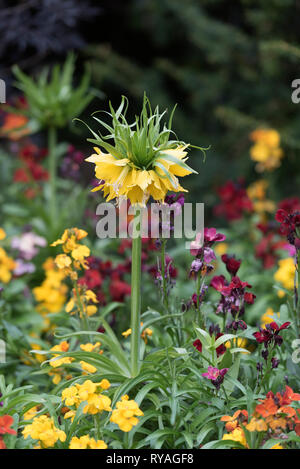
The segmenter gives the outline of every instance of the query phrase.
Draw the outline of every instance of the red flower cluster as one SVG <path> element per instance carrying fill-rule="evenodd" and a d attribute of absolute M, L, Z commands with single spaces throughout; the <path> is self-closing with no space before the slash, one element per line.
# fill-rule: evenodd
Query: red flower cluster
<path fill-rule="evenodd" d="M 276 214 L 276 219 L 280 224 L 280 230 L 282 234 L 286 236 L 288 240 L 291 245 L 295 246 L 296 249 L 300 249 L 300 210 L 290 213 L 287 210 L 279 209 Z"/>
<path fill-rule="evenodd" d="M 123 278 L 124 274 L 130 272 L 130 263 L 126 262 L 113 267 L 110 261 L 103 262 L 101 259 L 94 257 L 89 257 L 87 260 L 90 268 L 86 270 L 83 277 L 79 281 L 80 284 L 85 285 L 96 293 L 98 301 L 102 304 L 106 304 L 107 300 L 107 292 L 113 301 L 123 302 L 126 296 L 130 295 L 131 290 L 130 286 Z"/>
<path fill-rule="evenodd" d="M 264 418 L 270 429 L 281 435 L 283 430 L 289 429 L 290 430 L 294 430 L 299 437 L 300 435 L 300 421 L 299 414 L 300 410 L 290 406 L 296 401 L 300 401 L 300 394 L 295 392 L 287 385 L 283 393 L 276 392 L 275 396 L 272 391 L 268 392 L 265 399 L 260 401 L 261 403 L 256 406 L 255 413 Z"/>
<path fill-rule="evenodd" d="M 28 184 L 28 188 L 25 192 L 25 196 L 28 198 L 33 198 L 36 194 L 36 188 L 39 187 L 35 184 L 35 189 L 31 186 L 36 183 L 48 180 L 49 176 L 48 171 L 46 171 L 40 163 L 41 160 L 44 159 L 47 154 L 47 150 L 38 148 L 37 146 L 31 143 L 28 143 L 21 149 L 19 154 L 19 158 L 22 163 L 22 167 L 17 169 L 14 174 L 13 178 L 14 182 Z"/>
<path fill-rule="evenodd" d="M 284 248 L 285 244 L 284 240 L 276 240 L 276 232 L 271 227 L 269 231 L 267 231 L 267 227 L 262 227 L 260 224 L 258 227 L 261 231 L 263 230 L 264 235 L 260 242 L 256 245 L 255 250 L 256 257 L 262 260 L 264 268 L 267 269 L 272 268 L 276 263 L 278 259 L 277 250 Z"/>
<path fill-rule="evenodd" d="M 291 322 L 286 322 L 281 326 L 279 327 L 276 322 L 271 322 L 270 324 L 266 324 L 264 328 L 260 328 L 258 332 L 253 333 L 254 336 L 256 340 L 259 344 L 263 343 L 266 348 L 272 342 L 280 346 L 282 344 L 283 340 L 283 339 L 279 334 L 280 331 L 285 329 L 289 327 L 290 323 Z"/>
<path fill-rule="evenodd" d="M 237 273 L 239 269 L 241 264 L 241 260 L 238 260 L 234 257 L 236 256 L 230 256 L 226 254 L 225 254 L 221 256 L 221 258 L 225 265 L 228 272 L 233 276 L 235 276 Z"/>
<path fill-rule="evenodd" d="M 221 298 L 217 307 L 217 314 L 220 313 L 226 315 L 230 312 L 235 321 L 244 314 L 245 304 L 249 305 L 253 304 L 256 297 L 253 293 L 246 291 L 247 288 L 253 288 L 248 282 L 242 282 L 240 278 L 236 276 L 232 277 L 230 282 L 227 281 L 223 275 L 213 277 L 213 278 L 210 284 L 214 289 L 221 293 Z"/>
<path fill-rule="evenodd" d="M 6 449 L 6 446 L 3 440 L 2 436 L 6 434 L 16 435 L 17 433 L 16 431 L 10 428 L 14 422 L 14 421 L 12 417 L 8 415 L 3 415 L 5 416 L 0 416 L 0 449 Z"/>
<path fill-rule="evenodd" d="M 252 202 L 248 196 L 246 190 L 242 181 L 236 183 L 232 181 L 228 181 L 225 185 L 218 189 L 218 194 L 221 199 L 221 203 L 215 207 L 214 211 L 216 216 L 224 216 L 228 221 L 237 220 L 242 218 L 243 214 L 252 212 L 253 208 Z"/>

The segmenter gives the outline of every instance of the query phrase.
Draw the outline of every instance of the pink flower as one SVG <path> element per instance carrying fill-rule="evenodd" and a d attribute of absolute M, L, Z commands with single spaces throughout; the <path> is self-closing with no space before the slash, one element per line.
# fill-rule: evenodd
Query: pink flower
<path fill-rule="evenodd" d="M 205 244 L 214 244 L 212 243 L 217 242 L 224 241 L 226 238 L 226 236 L 221 233 L 217 233 L 217 230 L 214 228 L 205 228 L 204 231 L 204 240 Z"/>
<path fill-rule="evenodd" d="M 220 377 L 223 378 L 226 374 L 228 370 L 228 368 L 225 368 L 220 370 L 209 365 L 208 370 L 206 373 L 202 373 L 202 376 L 210 380 L 215 381 Z"/>

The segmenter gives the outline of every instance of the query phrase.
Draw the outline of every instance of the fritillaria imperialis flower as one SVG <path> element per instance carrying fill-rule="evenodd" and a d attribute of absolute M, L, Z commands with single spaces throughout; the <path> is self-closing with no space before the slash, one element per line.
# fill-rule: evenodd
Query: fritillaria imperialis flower
<path fill-rule="evenodd" d="M 173 111 L 168 124 L 161 127 L 161 123 L 164 113 L 160 114 L 158 108 L 152 111 L 148 98 L 145 95 L 141 115 L 131 126 L 126 119 L 127 104 L 124 96 L 117 112 L 110 105 L 112 124 L 108 125 L 95 116 L 92 117 L 108 130 L 109 134 L 104 137 L 92 131 L 95 139 L 87 139 L 92 143 L 96 144 L 95 153 L 86 160 L 95 164 L 95 174 L 100 183 L 93 191 L 101 190 L 108 201 L 123 196 L 129 198 L 132 204 L 144 205 L 151 196 L 154 200 L 163 201 L 169 191 L 179 192 L 186 191 L 179 183 L 178 177 L 182 177 L 196 172 L 186 164 L 188 145 L 178 140 L 170 139 L 172 133 L 171 128 Z M 105 150 L 109 153 L 104 153 L 100 148 Z M 113 139 L 113 144 L 107 142 Z"/>

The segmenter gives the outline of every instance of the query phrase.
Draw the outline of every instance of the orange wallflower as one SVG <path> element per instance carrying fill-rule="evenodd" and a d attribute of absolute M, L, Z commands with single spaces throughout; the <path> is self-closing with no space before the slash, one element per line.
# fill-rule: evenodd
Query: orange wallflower
<path fill-rule="evenodd" d="M 248 421 L 248 412 L 245 410 L 238 410 L 232 415 L 234 416 L 227 416 L 229 415 L 222 416 L 220 420 L 224 422 L 226 422 L 225 427 L 228 432 L 231 432 L 239 426 L 239 423 L 243 423 L 247 421 Z"/>
<path fill-rule="evenodd" d="M 0 136 L 7 137 L 12 140 L 17 140 L 29 134 L 30 130 L 26 126 L 28 120 L 25 116 L 16 114 L 7 114 L 4 119 L 4 123 L 0 130 Z"/>

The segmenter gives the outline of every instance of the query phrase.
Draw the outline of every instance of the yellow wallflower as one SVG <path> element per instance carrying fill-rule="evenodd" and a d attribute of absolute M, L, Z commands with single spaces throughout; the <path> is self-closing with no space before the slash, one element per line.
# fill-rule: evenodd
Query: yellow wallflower
<path fill-rule="evenodd" d="M 79 243 L 80 240 L 87 236 L 87 232 L 80 229 L 76 228 L 66 229 L 61 237 L 50 245 L 55 246 L 62 245 L 62 247 L 64 254 L 60 254 L 56 256 L 55 262 L 59 269 L 63 269 L 67 275 L 72 275 L 73 268 L 79 270 L 82 266 L 85 270 L 88 266 L 85 259 L 90 255 L 90 249 L 86 246 Z"/>
<path fill-rule="evenodd" d="M 262 216 L 263 221 L 264 220 L 264 216 L 266 212 L 271 213 L 275 211 L 276 207 L 274 202 L 266 198 L 266 191 L 269 185 L 267 181 L 262 179 L 255 182 L 248 187 L 247 192 L 249 197 L 253 203 L 254 211 Z"/>
<path fill-rule="evenodd" d="M 66 296 L 68 288 L 63 282 L 65 278 L 64 272 L 58 270 L 54 262 L 54 258 L 48 258 L 43 265 L 45 271 L 46 277 L 41 285 L 33 289 L 33 293 L 36 300 L 39 304 L 37 310 L 43 315 L 50 313 L 54 313 L 61 310 L 66 301 Z"/>
<path fill-rule="evenodd" d="M 0 228 L 0 241 L 6 238 L 6 231 L 5 233 L 4 229 Z"/>
<path fill-rule="evenodd" d="M 293 258 L 286 258 L 288 259 L 283 259 L 279 261 L 279 269 L 275 272 L 274 277 L 275 280 L 283 285 L 283 287 L 291 291 L 294 287 L 294 279 L 296 267 Z"/>
<path fill-rule="evenodd" d="M 278 443 L 276 444 L 269 449 L 284 449 L 282 445 Z"/>
<path fill-rule="evenodd" d="M 139 408 L 138 404 L 133 400 L 129 400 L 129 396 L 125 395 L 121 397 L 121 401 L 117 402 L 115 411 L 113 409 L 112 415 L 110 421 L 117 424 L 121 430 L 125 432 L 129 432 L 132 428 L 134 426 L 138 424 L 138 416 L 144 416 L 143 412 Z"/>
<path fill-rule="evenodd" d="M 97 440 L 97 442 L 94 438 L 90 438 L 89 435 L 85 435 L 78 438 L 79 437 L 73 437 L 70 442 L 69 449 L 107 449 L 107 444 L 102 440 Z"/>
<path fill-rule="evenodd" d="M 88 379 L 81 385 L 77 383 L 69 388 L 63 390 L 62 395 L 62 399 L 65 403 L 66 406 L 70 407 L 75 406 L 77 409 L 81 402 L 86 401 L 87 404 L 84 408 L 82 412 L 94 415 L 100 413 L 103 411 L 111 412 L 111 401 L 109 397 L 101 393 L 101 391 L 109 388 L 110 384 L 108 380 L 103 380 L 99 383 L 94 383 Z M 65 414 L 65 418 L 73 417 L 75 415 L 71 412 L 68 416 Z"/>
<path fill-rule="evenodd" d="M 148 328 L 145 328 L 141 334 L 141 337 L 147 345 L 148 337 L 151 337 L 153 333 L 152 329 Z M 130 328 L 128 329 L 121 334 L 126 338 L 131 335 L 132 331 L 132 329 Z M 143 326 L 143 322 L 141 322 L 141 326 Z"/>
<path fill-rule="evenodd" d="M 271 171 L 280 166 L 281 160 L 284 155 L 282 150 L 280 147 L 280 135 L 276 130 L 272 129 L 258 129 L 250 134 L 250 138 L 254 143 L 250 150 L 251 159 L 257 162 L 256 169 L 259 172 L 267 171 Z"/>
<path fill-rule="evenodd" d="M 23 417 L 25 421 L 26 420 L 32 420 L 34 418 L 38 411 L 38 406 L 35 406 L 31 408 L 26 412 L 25 412 Z"/>
<path fill-rule="evenodd" d="M 102 345 L 101 344 L 100 342 L 96 342 L 96 344 L 86 343 L 88 344 L 81 344 L 80 346 L 81 350 L 88 352 L 92 352 L 96 349 L 100 349 L 98 348 Z"/>
<path fill-rule="evenodd" d="M 70 257 L 65 254 L 58 254 L 55 259 L 55 263 L 59 269 L 62 269 L 67 268 L 71 265 L 72 261 Z"/>
<path fill-rule="evenodd" d="M 247 447 L 247 443 L 244 431 L 243 430 L 241 427 L 236 427 L 231 433 L 225 434 L 223 435 L 222 440 L 232 440 L 238 442 L 244 446 Z"/>
<path fill-rule="evenodd" d="M 263 419 L 258 419 L 254 417 L 252 417 L 250 421 L 246 426 L 246 429 L 251 432 L 258 431 L 258 432 L 267 431 L 268 429 L 268 427 L 266 423 Z"/>
<path fill-rule="evenodd" d="M 71 364 L 74 359 L 70 357 L 67 357 L 57 358 L 61 356 L 57 354 L 51 359 L 49 363 L 53 368 L 57 368 L 65 364 Z M 64 341 L 59 344 L 51 348 L 51 351 L 67 352 L 69 350 L 69 346 L 68 342 Z"/>
<path fill-rule="evenodd" d="M 95 303 L 99 303 L 96 294 L 91 290 L 86 290 L 85 286 L 78 285 L 77 290 L 73 289 L 73 296 L 66 305 L 65 310 L 72 315 L 78 313 L 82 318 L 82 313 L 88 316 L 91 316 L 97 313 L 98 309 L 95 305 L 88 305 L 89 302 Z"/>
<path fill-rule="evenodd" d="M 16 265 L 13 259 L 8 256 L 5 250 L 1 247 L 0 248 L 0 282 L 7 283 L 11 280 L 12 276 L 12 272 L 14 269 Z"/>
<path fill-rule="evenodd" d="M 38 440 L 42 448 L 48 448 L 53 447 L 59 439 L 63 443 L 66 439 L 66 434 L 61 430 L 55 427 L 54 420 L 46 415 L 42 415 L 42 416 L 34 418 L 32 424 L 26 425 L 22 432 L 25 439 L 29 436 L 34 440 Z"/>
<path fill-rule="evenodd" d="M 89 373 L 95 373 L 97 370 L 98 369 L 94 366 L 84 361 L 80 361 L 80 364 L 84 372 L 85 371 Z"/>

